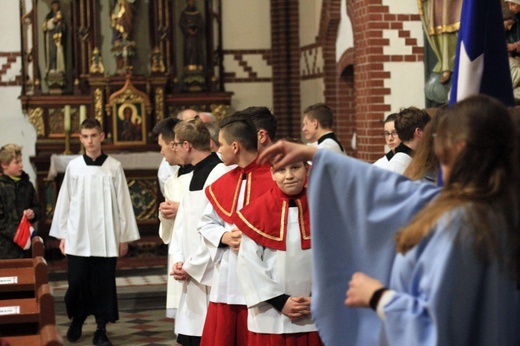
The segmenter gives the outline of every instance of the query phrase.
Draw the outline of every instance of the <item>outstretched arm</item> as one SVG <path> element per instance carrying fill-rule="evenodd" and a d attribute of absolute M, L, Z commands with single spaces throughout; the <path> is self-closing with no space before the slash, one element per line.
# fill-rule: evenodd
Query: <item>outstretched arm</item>
<path fill-rule="evenodd" d="M 271 161 L 274 170 L 278 169 L 292 163 L 304 161 L 312 161 L 314 155 L 318 149 L 317 148 L 306 145 L 294 143 L 283 140 L 278 140 L 275 144 L 268 148 L 259 156 L 258 161 L 261 164 Z"/>

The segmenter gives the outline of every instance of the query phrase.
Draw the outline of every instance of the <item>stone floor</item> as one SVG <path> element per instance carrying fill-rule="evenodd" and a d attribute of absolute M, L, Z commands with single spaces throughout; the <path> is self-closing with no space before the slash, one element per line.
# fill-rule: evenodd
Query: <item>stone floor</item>
<path fill-rule="evenodd" d="M 118 288 L 118 297 L 120 320 L 116 323 L 107 325 L 107 334 L 114 345 L 176 345 L 174 331 L 174 321 L 165 317 L 166 270 L 165 259 L 157 258 L 153 261 L 140 261 L 140 266 L 128 259 L 121 262 L 118 269 L 116 281 Z M 85 323 L 82 337 L 76 343 L 69 343 L 65 337 L 69 322 L 67 317 L 63 298 L 67 288 L 65 264 L 61 263 L 50 263 L 49 281 L 54 290 L 57 325 L 66 345 L 92 345 L 92 339 L 96 327 L 94 317 L 89 317 Z"/>

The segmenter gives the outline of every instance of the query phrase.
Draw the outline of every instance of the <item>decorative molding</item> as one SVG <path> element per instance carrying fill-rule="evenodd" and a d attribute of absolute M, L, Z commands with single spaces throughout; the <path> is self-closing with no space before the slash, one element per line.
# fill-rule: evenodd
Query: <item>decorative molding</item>
<path fill-rule="evenodd" d="M 163 112 L 164 106 L 164 89 L 159 87 L 155 89 L 155 106 L 156 122 L 158 122 L 164 119 L 164 110 Z"/>
<path fill-rule="evenodd" d="M 37 137 L 44 137 L 45 135 L 45 130 L 43 118 L 43 108 L 39 107 L 35 108 L 29 108 L 29 120 L 36 130 L 37 134 Z"/>
<path fill-rule="evenodd" d="M 94 91 L 94 109 L 95 117 L 102 125 L 103 127 L 103 92 L 101 88 L 96 88 Z"/>
<path fill-rule="evenodd" d="M 222 120 L 226 115 L 227 111 L 230 107 L 229 105 L 221 104 L 212 104 L 210 105 L 211 111 L 211 113 L 214 114 L 218 121 Z"/>
<path fill-rule="evenodd" d="M 310 45 L 304 46 L 300 48 L 300 75 L 302 80 L 322 78 L 325 76 L 324 69 L 323 49 L 319 43 L 315 43 Z"/>
<path fill-rule="evenodd" d="M 21 69 L 22 57 L 21 52 L 0 52 L 0 86 L 22 86 L 22 81 Z"/>
<path fill-rule="evenodd" d="M 267 49 L 252 49 L 250 50 L 223 50 L 224 60 L 224 64 L 226 68 L 226 72 L 224 74 L 224 83 L 241 83 L 264 82 L 272 82 L 271 50 Z"/>

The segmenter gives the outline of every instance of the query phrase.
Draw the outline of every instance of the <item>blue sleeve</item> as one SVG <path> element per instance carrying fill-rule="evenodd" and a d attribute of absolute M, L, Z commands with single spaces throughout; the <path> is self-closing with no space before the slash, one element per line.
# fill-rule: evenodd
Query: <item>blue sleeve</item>
<path fill-rule="evenodd" d="M 404 256 L 399 255 L 396 260 L 392 275 L 391 286 L 397 292 L 384 307 L 385 319 L 382 338 L 392 345 L 519 345 L 519 308 L 518 291 L 508 271 L 499 264 L 496 259 L 487 261 L 477 256 L 473 239 L 475 232 L 472 225 L 463 217 L 464 210 L 460 209 L 441 219 L 431 235 Z"/>
<path fill-rule="evenodd" d="M 376 314 L 366 309 L 356 309 L 348 308 L 343 304 L 348 283 L 353 273 L 360 271 L 388 284 L 395 251 L 394 235 L 402 227 L 428 202 L 436 196 L 439 190 L 431 184 L 411 181 L 401 175 L 381 169 L 352 158 L 325 150 L 318 150 L 313 160 L 309 183 L 309 192 L 311 217 L 313 263 L 313 297 L 312 312 L 322 339 L 326 345 L 375 345 L 377 337 L 377 331 L 381 324 Z"/>

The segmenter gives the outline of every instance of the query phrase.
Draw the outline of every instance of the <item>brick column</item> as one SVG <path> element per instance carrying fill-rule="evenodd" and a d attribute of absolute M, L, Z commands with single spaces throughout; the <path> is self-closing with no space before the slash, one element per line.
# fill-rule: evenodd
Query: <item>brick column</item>
<path fill-rule="evenodd" d="M 300 54 L 299 43 L 299 25 L 298 0 L 271 0 L 271 19 L 272 53 L 273 95 L 274 113 L 277 117 L 278 121 L 278 137 L 300 137 L 300 93 L 299 58 Z"/>

